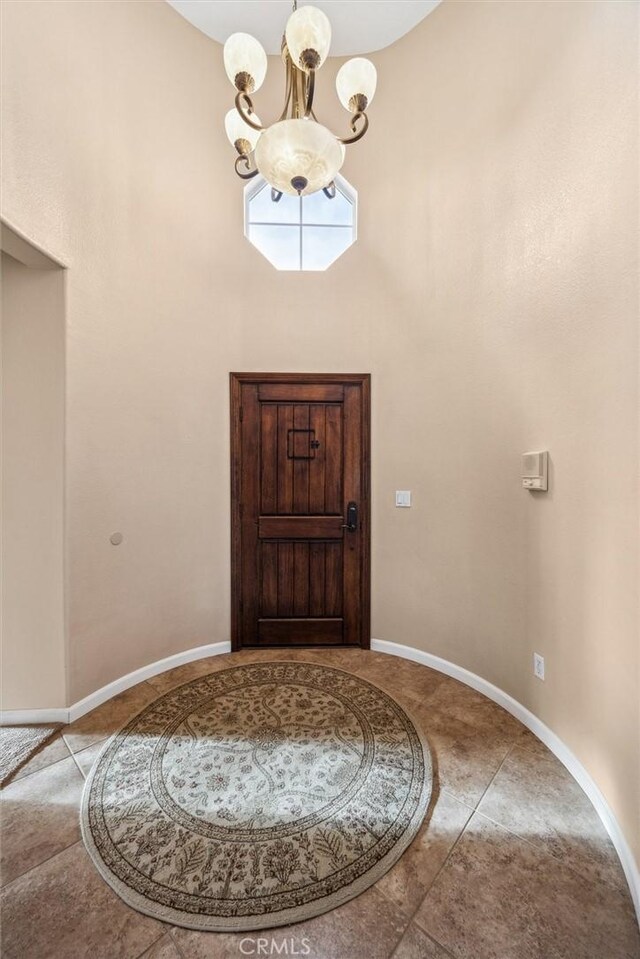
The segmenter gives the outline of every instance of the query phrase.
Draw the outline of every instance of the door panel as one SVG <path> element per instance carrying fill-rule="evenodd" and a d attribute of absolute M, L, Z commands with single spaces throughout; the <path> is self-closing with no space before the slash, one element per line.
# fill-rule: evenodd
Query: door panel
<path fill-rule="evenodd" d="M 274 404 L 264 404 L 261 409 L 261 467 L 262 471 L 261 490 L 261 514 L 275 514 L 279 512 L 278 506 L 278 407 Z"/>
<path fill-rule="evenodd" d="M 259 539 L 270 539 L 286 537 L 293 539 L 305 539 L 309 540 L 321 538 L 342 540 L 343 536 L 342 523 L 343 516 L 303 516 L 260 516 L 258 520 Z"/>
<path fill-rule="evenodd" d="M 253 645 L 283 646 L 302 645 L 344 645 L 342 619 L 319 619 L 260 620 L 258 624 L 258 642 Z"/>
<path fill-rule="evenodd" d="M 234 647 L 269 645 L 369 645 L 369 376 L 353 375 L 231 374 L 232 424 L 232 621 Z M 344 528 L 348 502 L 358 504 L 358 525 L 353 531 Z"/>
<path fill-rule="evenodd" d="M 261 563 L 262 579 L 260 613 L 261 617 L 278 617 L 278 576 L 279 568 L 278 549 L 278 542 L 263 542 L 261 546 Z"/>
<path fill-rule="evenodd" d="M 295 404 L 264 402 L 260 401 L 260 436 L 261 468 L 260 489 L 261 513 L 267 515 L 341 514 L 343 457 L 342 442 L 342 426 L 343 404 Z"/>
<path fill-rule="evenodd" d="M 341 407 L 325 407 L 325 477 L 324 482 L 325 514 L 335 514 L 342 515 L 342 501 L 343 469 L 347 465 L 343 463 L 342 448 L 343 450 L 342 429 L 343 411 Z"/>
<path fill-rule="evenodd" d="M 305 383 L 301 381 L 291 383 L 265 382 L 258 384 L 260 401 L 293 402 L 307 402 L 311 401 L 324 402 L 341 402 L 343 398 L 343 385 L 326 383 Z"/>

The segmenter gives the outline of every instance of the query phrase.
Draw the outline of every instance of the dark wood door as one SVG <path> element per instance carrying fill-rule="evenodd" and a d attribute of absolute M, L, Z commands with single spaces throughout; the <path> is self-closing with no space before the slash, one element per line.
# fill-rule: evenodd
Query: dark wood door
<path fill-rule="evenodd" d="M 270 646 L 344 645 L 370 647 L 369 479 L 370 375 L 298 374 L 232 374 L 231 379 L 232 545 L 232 648 Z"/>

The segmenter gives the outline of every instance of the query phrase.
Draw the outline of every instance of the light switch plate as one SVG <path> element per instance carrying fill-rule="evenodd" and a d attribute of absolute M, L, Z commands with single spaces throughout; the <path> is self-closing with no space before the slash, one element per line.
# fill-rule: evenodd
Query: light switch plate
<path fill-rule="evenodd" d="M 533 491 L 548 491 L 548 451 L 536 451 L 522 454 L 522 484 L 523 488 Z"/>
<path fill-rule="evenodd" d="M 403 490 L 396 490 L 395 495 L 395 503 L 396 507 L 400 507 L 409 508 L 411 505 L 411 491 Z"/>

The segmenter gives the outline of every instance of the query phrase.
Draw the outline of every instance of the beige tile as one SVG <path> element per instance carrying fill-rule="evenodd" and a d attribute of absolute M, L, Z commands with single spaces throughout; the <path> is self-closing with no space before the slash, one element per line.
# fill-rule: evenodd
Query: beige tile
<path fill-rule="evenodd" d="M 131 959 L 137 957 L 162 936 L 167 927 L 129 908 L 116 896 L 99 875 L 81 844 L 77 843 L 6 887 L 2 894 L 3 940 L 3 959 Z"/>
<path fill-rule="evenodd" d="M 270 952 L 262 952 L 266 955 L 293 955 L 307 955 L 309 959 L 388 959 L 404 932 L 408 922 L 406 916 L 398 910 L 376 889 L 369 889 L 357 898 L 330 912 L 305 922 L 266 931 L 229 934 L 202 933 L 175 927 L 172 933 L 185 959 L 237 959 L 241 956 L 240 943 L 244 940 L 264 940 Z M 242 947 L 246 950 L 252 946 L 246 942 Z"/>
<path fill-rule="evenodd" d="M 116 696 L 64 728 L 63 733 L 65 741 L 71 752 L 75 753 L 95 743 L 107 738 L 124 726 L 128 721 L 158 696 L 158 690 L 144 681 Z"/>
<path fill-rule="evenodd" d="M 430 808 L 425 821 L 418 834 L 395 866 L 376 883 L 376 887 L 389 899 L 411 916 L 418 907 L 472 814 L 472 810 L 445 792 L 441 792 Z"/>
<path fill-rule="evenodd" d="M 252 662 L 287 661 L 301 661 L 312 662 L 354 671 L 358 668 L 381 661 L 381 654 L 366 650 L 345 647 L 335 648 L 330 647 L 314 648 L 296 647 L 293 648 L 247 649 L 231 654 L 231 666 Z"/>
<path fill-rule="evenodd" d="M 15 782 L 20 779 L 65 758 L 69 758 L 70 754 L 60 731 L 40 749 L 21 767 L 12 778 L 10 782 Z"/>
<path fill-rule="evenodd" d="M 71 756 L 10 784 L 2 792 L 2 839 L 1 862 L 2 884 L 6 884 L 77 841 L 80 837 L 79 820 L 79 810 L 84 780 Z"/>
<path fill-rule="evenodd" d="M 428 705 L 431 710 L 436 711 L 442 716 L 453 719 L 478 729 L 489 730 L 513 741 L 519 738 L 526 731 L 523 724 L 500 706 L 470 687 L 448 676 L 441 676 L 442 680 L 429 698 Z"/>
<path fill-rule="evenodd" d="M 12 881 L 3 891 L 3 956 L 7 959 L 225 959 L 238 959 L 241 940 L 260 938 L 289 956 L 308 942 L 310 959 L 479 959 L 640 959 L 640 941 L 628 893 L 610 844 L 584 793 L 541 742 L 501 709 L 466 686 L 418 665 L 367 650 L 249 650 L 188 664 L 130 690 L 63 731 L 86 775 L 108 737 L 162 692 L 212 671 L 249 662 L 288 660 L 319 662 L 354 671 L 385 689 L 407 708 L 427 737 L 433 753 L 437 799 L 423 828 L 399 862 L 372 889 L 336 910 L 307 922 L 268 931 L 231 935 L 172 930 L 127 908 L 100 878 L 77 839 L 81 778 L 62 738 L 57 737 L 4 792 L 3 851 Z M 482 799 L 481 809 L 464 828 L 473 806 Z"/>
<path fill-rule="evenodd" d="M 512 747 L 513 741 L 510 733 L 505 734 L 501 729 L 480 729 L 433 709 L 428 703 L 411 709 L 411 716 L 425 736 L 430 746 L 434 770 L 434 776 L 439 787 L 467 805 L 475 807 Z"/>
<path fill-rule="evenodd" d="M 393 955 L 393 959 L 451 959 L 451 954 L 420 929 L 415 923 L 411 923 Z"/>
<path fill-rule="evenodd" d="M 539 738 L 532 732 L 528 728 L 524 727 L 522 733 L 515 743 L 519 746 L 517 747 L 531 749 L 542 754 L 549 754 L 553 755 L 551 752 Z"/>
<path fill-rule="evenodd" d="M 211 673 L 240 664 L 234 660 L 235 654 L 223 654 L 194 661 L 164 672 L 148 679 L 147 683 L 155 689 L 158 696 L 183 684 Z"/>
<path fill-rule="evenodd" d="M 370 663 L 379 659 L 380 654 L 357 648 L 324 648 L 320 649 L 301 649 L 293 651 L 295 660 L 310 662 L 354 672 Z M 290 651 L 284 651 L 288 656 Z"/>
<path fill-rule="evenodd" d="M 598 884 L 568 868 L 541 846 L 525 841 L 476 813 L 425 898 L 415 917 L 417 924 L 459 959 L 603 959 L 636 959 L 640 953 L 638 930 L 629 898 L 605 885 Z"/>
<path fill-rule="evenodd" d="M 478 807 L 483 814 L 529 841 L 542 844 L 554 855 L 585 876 L 591 876 L 594 883 L 605 882 L 622 891 L 626 891 L 627 884 L 615 850 L 597 813 L 582 789 L 556 757 L 542 743 L 532 743 L 523 748 L 516 746 L 509 755 Z"/>
<path fill-rule="evenodd" d="M 410 709 L 413 703 L 421 704 L 429 701 L 439 687 L 446 679 L 441 673 L 414 662 L 386 654 L 372 654 L 377 658 L 356 669 L 357 674 L 368 680 L 401 701 L 405 696 L 408 700 L 407 704 Z"/>
<path fill-rule="evenodd" d="M 180 953 L 168 932 L 152 946 L 149 950 L 145 951 L 138 959 L 181 959 Z"/>
<path fill-rule="evenodd" d="M 351 670 L 370 661 L 378 662 L 381 658 L 379 654 L 359 649 L 304 648 L 286 649 L 248 649 L 228 654 L 218 655 L 189 663 L 151 678 L 147 682 L 161 694 L 182 684 L 212 672 L 252 663 L 280 661 L 306 661 Z"/>
<path fill-rule="evenodd" d="M 288 661 L 295 660 L 304 659 L 305 654 L 313 654 L 313 650 L 309 650 L 295 647 L 290 649 L 284 648 L 248 649 L 243 649 L 230 654 L 229 666 L 238 666 L 256 662 Z"/>
<path fill-rule="evenodd" d="M 106 739 L 98 742 L 74 754 L 74 758 L 81 771 L 84 778 L 87 778 L 94 764 L 101 752 L 107 741 Z"/>

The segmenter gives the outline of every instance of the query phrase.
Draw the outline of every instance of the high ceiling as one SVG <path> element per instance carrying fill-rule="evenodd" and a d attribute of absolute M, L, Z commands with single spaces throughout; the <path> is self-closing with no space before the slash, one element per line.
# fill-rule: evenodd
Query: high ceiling
<path fill-rule="evenodd" d="M 329 16 L 332 26 L 331 56 L 349 56 L 370 53 L 386 47 L 407 33 L 439 4 L 440 0 L 314 0 L 314 5 L 320 8 Z M 222 43 L 234 32 L 249 32 L 260 41 L 269 55 L 279 53 L 285 25 L 292 8 L 291 0 L 167 0 L 180 14 L 211 38 Z"/>

